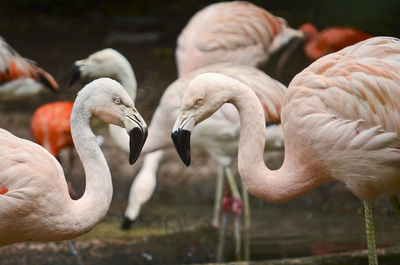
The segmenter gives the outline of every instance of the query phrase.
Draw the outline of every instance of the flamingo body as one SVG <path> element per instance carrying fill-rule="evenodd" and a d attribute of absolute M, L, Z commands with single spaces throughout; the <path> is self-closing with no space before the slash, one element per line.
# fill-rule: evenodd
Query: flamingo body
<path fill-rule="evenodd" d="M 86 176 L 86 189 L 84 195 L 78 200 L 72 200 L 69 195 L 62 167 L 50 153 L 38 144 L 15 136 L 5 130 L 0 129 L 0 186 L 2 190 L 7 189 L 6 193 L 0 194 L 0 246 L 23 241 L 52 241 L 70 239 L 87 232 L 100 221 L 107 212 L 112 196 L 112 190 L 111 175 L 104 157 L 96 142 L 96 138 L 90 128 L 90 120 L 93 114 L 106 122 L 112 122 L 117 125 L 125 127 L 134 138 L 140 140 L 136 143 L 139 149 L 134 148 L 136 155 L 140 151 L 146 124 L 135 109 L 132 101 L 120 84 L 113 80 L 103 78 L 94 81 L 83 88 L 79 93 L 76 99 L 71 117 L 71 133 L 84 167 Z M 144 132 L 139 134 L 137 129 Z"/>
<path fill-rule="evenodd" d="M 371 38 L 321 58 L 297 75 L 292 81 L 285 96 L 281 115 L 285 141 L 285 158 L 282 167 L 278 170 L 272 171 L 265 166 L 263 156 L 264 131 L 263 126 L 263 109 L 254 92 L 247 86 L 228 77 L 214 73 L 208 73 L 198 76 L 189 83 L 172 135 L 175 145 L 183 161 L 190 161 L 190 154 L 188 150 L 190 132 L 195 125 L 208 117 L 227 102 L 233 103 L 239 111 L 241 126 L 238 157 L 240 174 L 252 194 L 259 198 L 274 202 L 283 202 L 299 197 L 329 181 L 342 181 L 350 191 L 364 202 L 369 265 L 378 265 L 374 229 L 372 201 L 381 194 L 388 196 L 395 210 L 398 205 L 396 194 L 400 192 L 400 105 L 396 103 L 400 97 L 400 39 L 388 37 Z"/>
<path fill-rule="evenodd" d="M 343 27 L 329 27 L 322 30 L 318 32 L 315 26 L 310 23 L 306 23 L 299 27 L 304 32 L 305 36 L 305 52 L 310 61 L 314 61 L 321 57 L 326 55 L 340 50 L 346 47 L 367 39 L 373 36 L 359 30 L 353 28 Z"/>
<path fill-rule="evenodd" d="M 73 106 L 73 102 L 69 101 L 59 101 L 42 105 L 34 112 L 31 123 L 31 132 L 34 138 L 35 142 L 46 148 L 53 156 L 57 157 L 61 149 L 65 147 L 73 147 L 73 143 L 70 128 L 70 118 Z"/>
<path fill-rule="evenodd" d="M 400 107 L 397 101 L 400 97 L 400 40 L 388 37 L 377 37 L 369 39 L 317 60 L 293 79 L 285 96 L 281 113 L 283 130 L 285 138 L 285 160 L 281 170 L 269 171 L 263 163 L 264 122 L 263 111 L 252 92 L 241 83 L 228 80 L 220 75 L 203 75 L 196 78 L 189 85 L 181 109 L 180 119 L 188 119 L 187 109 L 193 108 L 193 99 L 201 94 L 207 95 L 207 107 L 196 109 L 192 117 L 198 123 L 227 101 L 234 103 L 241 110 L 241 139 L 239 145 L 239 169 L 250 191 L 256 196 L 266 200 L 283 202 L 300 196 L 326 182 L 336 180 L 344 182 L 349 190 L 361 199 L 367 201 L 373 200 L 380 194 L 390 196 L 400 191 L 400 139 Z M 255 125 L 256 116 L 259 120 Z"/>
<path fill-rule="evenodd" d="M 284 19 L 275 16 L 263 9 L 251 3 L 243 1 L 233 1 L 212 4 L 197 12 L 191 19 L 178 37 L 176 52 L 176 58 L 179 77 L 201 67 L 215 63 L 224 62 L 230 62 L 253 66 L 258 66 L 266 62 L 271 54 L 287 43 L 293 38 L 303 38 L 302 32 L 289 27 Z"/>
<path fill-rule="evenodd" d="M 283 130 L 291 134 L 296 130 L 292 127 L 301 127 L 294 121 L 303 116 L 304 125 L 302 129 L 297 128 L 298 134 L 294 134 L 294 138 L 302 138 L 306 145 L 312 144 L 315 158 L 320 157 L 320 165 L 325 165 L 323 172 L 329 173 L 323 179 L 332 179 L 344 182 L 349 190 L 364 201 L 373 201 L 380 193 L 390 197 L 400 191 L 400 167 L 399 163 L 400 155 L 399 145 L 400 125 L 400 106 L 396 103 L 400 96 L 400 44 L 399 39 L 381 37 L 370 39 L 344 49 L 317 61 L 294 78 L 290 84 L 285 102 L 286 106 L 282 113 L 282 119 L 285 123 Z M 307 141 L 303 136 L 305 128 L 313 126 L 321 126 L 322 131 L 310 131 L 310 137 Z M 321 114 L 313 116 L 309 114 L 313 109 Z M 303 107 L 299 107 L 300 100 Z"/>
<path fill-rule="evenodd" d="M 0 37 L 0 99 L 5 100 L 26 98 L 42 91 L 44 87 L 48 88 L 54 91 L 58 90 L 59 88 L 57 83 L 51 75 L 39 67 L 32 61 L 22 57 Z"/>

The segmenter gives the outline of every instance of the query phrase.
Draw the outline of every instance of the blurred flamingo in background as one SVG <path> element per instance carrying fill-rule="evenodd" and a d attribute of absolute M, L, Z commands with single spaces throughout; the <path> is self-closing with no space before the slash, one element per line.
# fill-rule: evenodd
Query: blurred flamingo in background
<path fill-rule="evenodd" d="M 303 38 L 303 31 L 290 28 L 284 19 L 275 16 L 266 10 L 249 2 L 243 1 L 232 1 L 212 4 L 199 11 L 192 17 L 179 36 L 177 41 L 176 54 L 175 52 L 178 71 L 178 75 L 182 76 L 203 66 L 221 62 L 229 62 L 257 67 L 262 65 L 269 59 L 270 55 L 284 46 L 292 39 L 297 38 Z"/>
<path fill-rule="evenodd" d="M 32 118 L 30 128 L 34 141 L 42 146 L 60 161 L 59 153 L 62 148 L 69 148 L 69 164 L 66 168 L 65 172 L 67 177 L 71 177 L 74 154 L 73 153 L 74 145 L 72 139 L 70 127 L 70 118 L 73 107 L 73 101 L 59 101 L 45 104 L 36 109 Z M 73 199 L 77 199 L 78 196 L 70 180 L 67 181 L 69 193 Z"/>
<path fill-rule="evenodd" d="M 131 97 L 133 101 L 136 99 L 137 84 L 134 72 L 128 60 L 120 53 L 116 49 L 107 48 L 91 54 L 88 58 L 75 61 L 69 74 L 68 81 L 68 86 L 72 86 L 76 82 L 81 79 L 88 81 L 102 77 L 108 77 L 114 79 L 120 83 Z M 129 138 L 123 129 L 110 123 L 109 126 L 109 132 L 115 144 L 121 149 L 129 153 Z"/>
<path fill-rule="evenodd" d="M 92 116 L 96 116 L 106 122 L 123 126 L 132 138 L 130 162 L 134 163 L 140 152 L 146 137 L 146 124 L 137 111 L 131 98 L 118 82 L 107 78 L 103 78 L 94 81 L 86 86 L 78 93 L 71 116 L 71 127 L 72 137 L 85 170 L 86 180 L 86 189 L 84 195 L 78 200 L 71 200 L 68 192 L 62 167 L 51 154 L 42 147 L 30 141 L 15 136 L 5 130 L 0 129 L 0 217 L 0 246 L 25 241 L 55 241 L 71 239 L 89 231 L 102 219 L 107 212 L 112 198 L 112 187 L 111 176 L 107 163 L 101 150 L 96 142 L 96 138 L 90 127 Z"/>
<path fill-rule="evenodd" d="M 190 164 L 190 132 L 194 126 L 211 115 L 227 102 L 234 104 L 239 111 L 241 126 L 238 158 L 240 174 L 252 194 L 261 199 L 274 202 L 284 202 L 301 196 L 327 182 L 340 181 L 364 203 L 369 265 L 377 264 L 372 202 L 381 194 L 389 197 L 395 211 L 399 213 L 397 194 L 400 190 L 400 106 L 398 102 L 400 95 L 400 39 L 388 37 L 374 37 L 317 60 L 293 79 L 286 93 L 282 109 L 282 123 L 285 139 L 285 158 L 281 169 L 272 171 L 266 167 L 263 159 L 265 135 L 263 108 L 255 94 L 247 85 L 220 74 L 207 73 L 194 78 L 188 86 L 181 106 L 180 115 L 177 119 L 172 134 L 176 148 L 185 164 Z"/>
<path fill-rule="evenodd" d="M 142 151 L 144 153 L 158 151 L 145 156 L 144 162 L 146 169 L 142 168 L 132 185 L 122 228 L 129 228 L 130 224 L 136 219 L 143 204 L 151 197 L 156 185 L 156 171 L 162 150 L 173 145 L 170 136 L 170 132 L 178 115 L 180 104 L 188 83 L 198 74 L 208 72 L 222 73 L 251 86 L 257 94 L 258 98 L 264 107 L 266 114 L 264 123 L 280 122 L 280 107 L 282 103 L 286 87 L 256 68 L 248 66 L 229 63 L 220 63 L 203 67 L 180 78 L 167 87 L 153 115 L 149 130 L 149 137 Z M 194 133 L 198 136 L 193 143 L 197 147 L 205 150 L 217 162 L 218 172 L 215 206 L 219 205 L 223 187 L 222 183 L 225 176 L 232 190 L 232 210 L 235 214 L 235 222 L 236 254 L 240 253 L 240 237 L 239 228 L 242 209 L 242 201 L 232 171 L 231 167 L 237 153 L 240 122 L 237 112 L 232 105 L 226 104 L 207 121 L 197 128 Z M 267 145 L 282 148 L 282 134 L 278 126 L 271 126 L 263 129 L 276 132 L 268 134 Z M 248 206 L 247 191 L 243 184 L 242 189 L 245 208 L 245 227 L 250 225 Z M 214 211 L 213 224 L 219 224 L 219 216 Z M 224 226 L 220 231 L 223 232 Z"/>
<path fill-rule="evenodd" d="M 179 36 L 175 53 L 178 73 L 179 77 L 183 77 L 200 68 L 212 64 L 224 62 L 253 66 L 260 66 L 268 60 L 271 54 L 281 48 L 294 38 L 303 38 L 303 32 L 289 27 L 286 21 L 249 2 L 241 1 L 233 1 L 212 4 L 199 11 L 192 17 Z M 129 222 L 137 218 L 141 206 L 150 198 L 156 184 L 156 171 L 162 156 L 162 151 L 153 154 L 149 154 L 145 156 L 143 165 L 132 186 L 127 209 L 125 213 L 127 220 L 125 227 L 129 227 Z M 215 204 L 213 224 L 219 225 L 219 213 L 221 198 L 217 195 Z M 222 184 L 217 184 L 217 193 L 222 195 Z M 168 108 L 160 105 L 168 103 L 162 101 L 157 109 Z M 268 130 L 280 131 L 272 127 Z M 218 178 L 216 183 L 222 183 Z M 225 164 L 218 161 L 219 165 Z"/>
<path fill-rule="evenodd" d="M 361 31 L 353 28 L 336 26 L 328 27 L 318 32 L 317 28 L 311 23 L 305 23 L 298 28 L 304 32 L 304 40 L 305 46 L 304 50 L 309 60 L 314 61 L 321 57 L 326 55 L 340 50 L 346 47 L 367 39 L 373 36 Z"/>
<path fill-rule="evenodd" d="M 59 87 L 57 83 L 51 75 L 39 67 L 31 60 L 22 57 L 11 46 L 10 47 L 0 35 L 0 100 L 16 100 L 29 97 L 42 91 L 47 88 L 53 91 L 59 90 Z"/>
<path fill-rule="evenodd" d="M 304 51 L 307 57 L 310 61 L 314 61 L 325 55 L 338 51 L 346 47 L 367 39 L 373 36 L 353 28 L 336 26 L 328 27 L 318 32 L 317 28 L 311 23 L 308 22 L 303 24 L 298 29 L 303 32 L 304 36 L 303 40 L 304 42 Z M 285 64 L 289 57 L 296 47 L 295 45 L 284 51 L 277 63 L 275 76 L 279 77 Z"/>

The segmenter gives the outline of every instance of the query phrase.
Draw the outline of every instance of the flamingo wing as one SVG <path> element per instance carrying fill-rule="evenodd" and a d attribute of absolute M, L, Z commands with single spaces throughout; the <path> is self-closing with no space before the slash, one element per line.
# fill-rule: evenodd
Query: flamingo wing
<path fill-rule="evenodd" d="M 20 78 L 31 78 L 41 83 L 52 90 L 56 91 L 59 87 L 57 83 L 51 75 L 36 65 L 34 61 L 21 57 L 16 50 L 6 43 L 4 39 L 0 37 L 0 83 L 5 82 L 11 81 Z"/>
<path fill-rule="evenodd" d="M 400 184 L 400 149 L 400 106 L 396 103 L 400 97 L 400 40 L 393 38 L 382 37 L 370 39 L 344 49 L 336 53 L 328 55 L 316 61 L 293 79 L 289 86 L 282 113 L 282 118 L 285 123 L 285 137 L 295 134 L 307 135 L 304 145 L 313 147 L 309 150 L 319 150 L 315 156 L 331 169 L 333 178 L 343 181 L 350 190 L 359 197 L 365 200 L 371 200 L 380 194 L 393 195 Z M 384 180 L 376 180 L 377 176 L 384 176 Z M 293 115 L 291 108 L 296 108 L 297 112 Z"/>

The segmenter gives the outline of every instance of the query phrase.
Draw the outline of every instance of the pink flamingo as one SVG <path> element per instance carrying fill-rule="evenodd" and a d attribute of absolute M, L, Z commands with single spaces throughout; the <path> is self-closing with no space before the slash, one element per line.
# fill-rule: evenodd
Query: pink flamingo
<path fill-rule="evenodd" d="M 46 87 L 53 91 L 59 90 L 59 87 L 57 83 L 49 73 L 40 68 L 32 61 L 22 57 L 11 46 L 10 47 L 0 35 L 0 100 L 15 100 L 27 98 L 42 91 Z"/>
<path fill-rule="evenodd" d="M 396 194 L 400 191 L 400 106 L 398 102 L 400 95 L 400 39 L 388 37 L 375 37 L 321 58 L 305 69 L 292 80 L 286 93 L 281 114 L 283 130 L 285 138 L 285 161 L 279 170 L 272 171 L 266 167 L 263 160 L 265 131 L 264 126 L 264 111 L 254 92 L 246 85 L 231 78 L 215 73 L 207 73 L 194 78 L 188 86 L 181 106 L 181 110 L 172 133 L 176 148 L 186 165 L 190 162 L 189 142 L 190 132 L 194 126 L 211 115 L 226 102 L 232 103 L 239 111 L 241 126 L 238 157 L 240 174 L 252 194 L 261 199 L 276 202 L 284 202 L 301 196 L 326 182 L 333 181 L 342 181 L 350 191 L 364 202 L 369 264 L 377 264 L 372 202 L 378 195 L 382 194 L 390 198 L 395 210 L 399 212 L 398 203 Z"/>
<path fill-rule="evenodd" d="M 284 19 L 275 16 L 264 9 L 246 1 L 232 1 L 212 4 L 197 12 L 190 20 L 179 36 L 175 53 L 179 77 L 184 77 L 196 69 L 217 63 L 225 62 L 253 66 L 259 66 L 267 61 L 270 55 L 294 38 L 303 38 L 303 32 L 289 27 Z M 159 151 L 146 155 L 141 169 L 132 185 L 127 208 L 125 214 L 127 218 L 124 227 L 129 227 L 130 222 L 138 216 L 141 207 L 151 196 L 156 184 L 156 171 L 162 156 L 162 151 Z M 219 206 L 221 199 L 216 195 L 214 211 L 213 224 L 218 225 Z M 155 136 L 159 139 L 154 141 L 160 142 L 159 148 L 153 150 L 162 149 L 163 142 L 170 141 L 163 133 L 162 136 Z M 220 166 L 225 165 L 226 157 L 218 158 L 216 154 L 212 155 Z M 162 101 L 156 109 L 168 109 L 172 103 Z M 222 188 L 220 178 L 217 178 L 217 193 L 222 195 Z M 278 131 L 277 136 L 281 133 L 277 129 L 272 127 L 267 129 Z M 276 143 L 282 141 L 278 136 Z M 174 103 L 175 107 L 179 105 L 178 101 Z M 237 199 L 238 194 L 232 195 Z M 150 135 L 148 143 L 152 141 Z M 171 97 L 171 101 L 177 97 Z M 184 91 L 183 86 L 179 89 Z M 165 124 L 164 121 L 158 124 Z M 230 180 L 232 184 L 237 185 Z M 221 168 L 218 172 L 222 172 Z"/>
<path fill-rule="evenodd" d="M 265 107 L 266 114 L 264 123 L 280 121 L 280 107 L 282 103 L 286 87 L 277 81 L 271 78 L 261 71 L 253 67 L 228 63 L 221 63 L 203 67 L 176 80 L 166 89 L 154 113 L 149 130 L 149 136 L 141 153 L 154 152 L 145 156 L 142 169 L 137 176 L 131 187 L 128 203 L 125 213 L 125 220 L 122 228 L 128 228 L 138 215 L 141 207 L 151 196 L 156 184 L 156 170 L 164 149 L 173 145 L 169 133 L 173 127 L 175 120 L 178 115 L 180 103 L 187 85 L 196 75 L 206 72 L 215 72 L 224 74 L 251 86 L 256 92 L 259 99 Z M 232 173 L 231 166 L 237 154 L 240 121 L 236 110 L 230 105 L 226 105 L 208 120 L 196 129 L 195 134 L 199 136 L 195 138 L 194 145 L 205 150 L 218 164 L 218 173 L 216 195 L 213 218 L 213 223 L 219 222 L 219 217 L 215 210 L 220 203 L 219 198 L 223 187 L 222 182 L 225 175 L 232 189 L 232 194 L 235 214 L 235 229 L 236 241 L 240 243 L 239 225 L 242 201 Z M 279 129 L 277 133 L 267 139 L 269 146 L 277 144 L 279 149 L 282 135 Z M 248 207 L 244 207 L 244 226 L 250 226 Z M 248 204 L 246 190 L 243 185 L 244 194 L 243 199 L 244 205 Z M 237 253 L 240 253 L 240 244 L 236 243 Z M 266 129 L 272 131 L 271 126 Z"/>
<path fill-rule="evenodd" d="M 130 162 L 134 163 L 139 154 L 145 140 L 147 129 L 144 121 L 135 108 L 132 100 L 119 83 L 111 79 L 103 78 L 94 81 L 86 86 L 78 93 L 71 116 L 71 130 L 76 149 L 85 168 L 87 188 L 83 196 L 78 200 L 72 200 L 69 195 L 62 168 L 55 158 L 41 146 L 27 140 L 19 138 L 4 130 L 0 130 L 0 223 L 0 246 L 23 241 L 54 241 L 71 239 L 87 232 L 97 224 L 107 212 L 112 196 L 112 190 L 111 175 L 105 158 L 96 142 L 96 138 L 90 128 L 91 116 L 97 116 L 105 122 L 111 123 L 124 127 L 132 139 L 130 144 L 131 148 Z"/>
<path fill-rule="evenodd" d="M 269 59 L 270 55 L 281 48 L 294 38 L 303 38 L 303 32 L 289 27 L 286 21 L 279 17 L 273 15 L 266 10 L 246 1 L 231 1 L 211 4 L 195 14 L 190 20 L 179 36 L 177 41 L 176 56 L 178 75 L 182 76 L 198 68 L 215 63 L 224 62 L 229 62 L 257 67 L 263 64 Z"/>

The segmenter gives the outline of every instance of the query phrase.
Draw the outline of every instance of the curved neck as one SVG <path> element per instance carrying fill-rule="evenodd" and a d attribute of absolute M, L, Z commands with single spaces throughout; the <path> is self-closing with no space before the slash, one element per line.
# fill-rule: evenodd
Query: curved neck
<path fill-rule="evenodd" d="M 277 170 L 273 171 L 267 168 L 264 162 L 265 126 L 263 109 L 260 102 L 253 91 L 249 88 L 242 84 L 238 84 L 234 87 L 231 86 L 229 92 L 231 96 L 229 102 L 235 105 L 239 112 L 241 125 L 238 156 L 239 170 L 240 174 L 250 193 L 261 199 L 274 202 L 283 202 L 300 196 L 312 190 L 322 183 L 322 178 L 315 176 L 317 170 L 311 170 L 305 155 L 301 153 L 302 148 L 297 148 L 298 144 L 285 134 L 285 159 L 281 168 Z"/>
<path fill-rule="evenodd" d="M 137 92 L 137 83 L 134 72 L 132 68 L 129 63 L 123 67 L 121 72 L 118 72 L 117 77 L 118 75 L 118 80 L 128 93 L 134 102 L 135 101 Z"/>
<path fill-rule="evenodd" d="M 90 127 L 91 114 L 88 106 L 84 104 L 85 102 L 77 97 L 71 116 L 71 133 L 76 150 L 84 167 L 86 182 L 86 186 L 84 194 L 80 199 L 75 201 L 70 200 L 69 211 L 63 216 L 68 219 L 63 221 L 63 230 L 68 230 L 69 226 L 72 234 L 67 234 L 73 237 L 77 235 L 82 234 L 88 231 L 100 221 L 104 217 L 108 210 L 111 202 L 113 192 L 112 187 L 111 175 L 107 164 L 103 154 L 100 148 L 96 142 L 96 138 Z"/>

